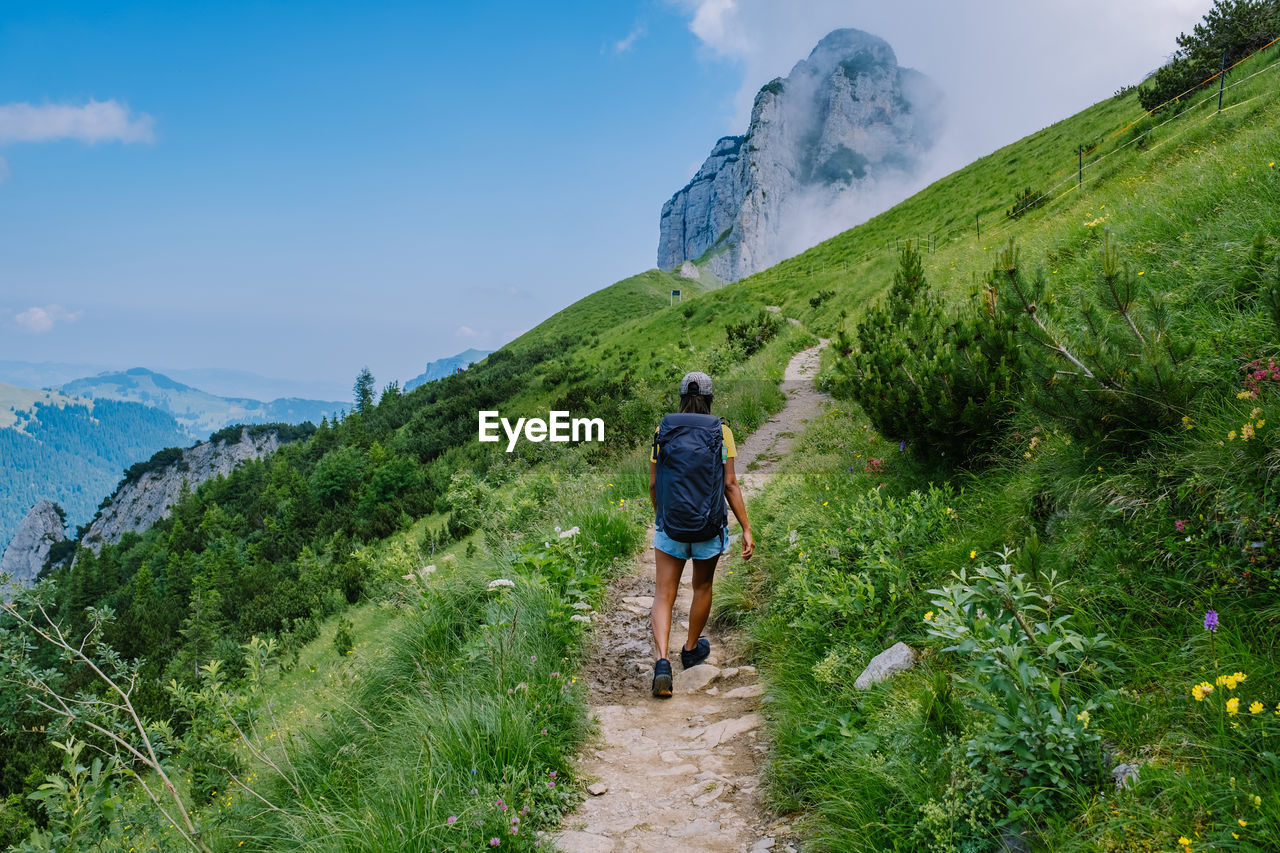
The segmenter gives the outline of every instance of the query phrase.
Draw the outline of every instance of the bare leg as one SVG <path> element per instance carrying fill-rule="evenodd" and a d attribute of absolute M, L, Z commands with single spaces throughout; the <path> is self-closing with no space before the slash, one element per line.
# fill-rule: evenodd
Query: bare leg
<path fill-rule="evenodd" d="M 654 601 L 651 612 L 651 621 L 657 660 L 668 657 L 669 636 L 672 618 L 672 611 L 686 560 L 675 557 L 655 548 L 655 590 Z"/>
<path fill-rule="evenodd" d="M 683 648 L 691 652 L 697 646 L 697 642 L 708 620 L 712 601 L 712 583 L 719 556 L 706 559 L 694 559 L 692 584 L 693 588 L 693 597 L 690 609 L 689 629 L 688 638 Z"/>

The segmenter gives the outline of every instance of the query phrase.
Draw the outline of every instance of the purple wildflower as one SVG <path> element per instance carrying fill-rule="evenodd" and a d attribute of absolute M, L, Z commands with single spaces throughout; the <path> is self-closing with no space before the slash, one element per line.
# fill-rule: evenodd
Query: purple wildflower
<path fill-rule="evenodd" d="M 490 839 L 489 844 L 492 848 L 493 847 L 499 846 L 500 842 L 499 838 L 495 837 Z"/>
<path fill-rule="evenodd" d="M 447 823 L 450 825 L 454 824 L 457 820 L 456 816 L 451 815 L 447 819 Z"/>
<path fill-rule="evenodd" d="M 1218 615 L 1215 610 L 1211 609 L 1206 612 L 1204 619 L 1204 629 L 1210 632 L 1214 632 L 1218 629 L 1219 623 Z"/>
<path fill-rule="evenodd" d="M 900 452 L 905 452 L 905 440 L 901 440 L 903 441 L 900 441 Z"/>
<path fill-rule="evenodd" d="M 1184 532 L 1186 529 L 1186 521 L 1181 519 L 1175 521 L 1175 529 L 1179 532 Z"/>

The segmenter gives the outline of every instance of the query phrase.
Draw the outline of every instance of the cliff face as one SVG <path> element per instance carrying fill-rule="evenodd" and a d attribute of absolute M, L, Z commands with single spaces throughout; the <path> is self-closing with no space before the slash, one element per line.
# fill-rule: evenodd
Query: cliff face
<path fill-rule="evenodd" d="M 129 531 L 141 532 L 168 516 L 184 489 L 193 491 L 206 480 L 228 475 L 234 468 L 247 461 L 264 458 L 279 448 L 278 434 L 273 431 L 252 437 L 246 428 L 241 433 L 238 441 L 205 442 L 182 451 L 181 458 L 167 465 L 144 473 L 134 481 L 125 483 L 111 498 L 87 530 L 81 544 L 97 554 L 104 544 L 115 544 Z"/>
<path fill-rule="evenodd" d="M 52 547 L 65 539 L 64 524 L 62 517 L 53 503 L 47 500 L 42 500 L 33 506 L 21 523 L 18 529 L 6 548 L 0 563 L 0 574 L 7 574 L 14 583 L 25 585 L 35 580 L 47 561 Z"/>
<path fill-rule="evenodd" d="M 720 139 L 694 178 L 662 207 L 657 266 L 671 271 L 687 260 L 700 259 L 719 277 L 733 281 L 771 265 L 877 212 L 869 208 L 893 187 L 909 183 L 941 129 L 940 97 L 934 86 L 920 73 L 898 66 L 892 48 L 881 39 L 856 29 L 841 29 L 828 34 L 786 77 L 771 81 L 757 94 L 747 134 Z"/>

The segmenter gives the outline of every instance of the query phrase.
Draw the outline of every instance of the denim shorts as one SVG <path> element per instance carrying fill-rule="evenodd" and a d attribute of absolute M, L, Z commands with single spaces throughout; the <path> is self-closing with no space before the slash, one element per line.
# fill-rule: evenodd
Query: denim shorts
<path fill-rule="evenodd" d="M 705 541 L 690 543 L 677 541 L 667 536 L 661 527 L 655 527 L 653 547 L 678 559 L 707 559 L 718 557 L 726 550 L 729 534 L 727 524 L 719 535 Z"/>

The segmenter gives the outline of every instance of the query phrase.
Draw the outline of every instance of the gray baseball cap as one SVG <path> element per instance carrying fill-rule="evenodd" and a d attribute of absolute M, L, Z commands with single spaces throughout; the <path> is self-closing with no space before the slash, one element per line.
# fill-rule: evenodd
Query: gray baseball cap
<path fill-rule="evenodd" d="M 695 371 L 687 374 L 682 378 L 680 386 L 680 393 L 682 396 L 689 393 L 689 386 L 692 384 L 696 386 L 696 393 L 706 396 L 711 396 L 713 392 L 712 379 L 706 373 Z"/>

